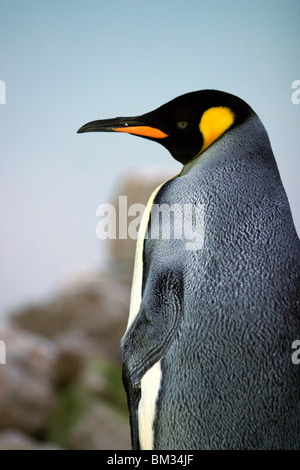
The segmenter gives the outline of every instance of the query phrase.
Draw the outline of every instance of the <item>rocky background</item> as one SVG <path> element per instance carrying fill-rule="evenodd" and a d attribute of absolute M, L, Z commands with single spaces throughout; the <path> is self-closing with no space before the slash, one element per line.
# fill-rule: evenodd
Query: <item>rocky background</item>
<path fill-rule="evenodd" d="M 109 256 L 106 268 L 98 272 L 87 272 L 72 276 L 54 298 L 45 300 L 43 304 L 29 306 L 13 314 L 8 325 L 0 329 L 0 339 L 6 344 L 6 364 L 0 364 L 0 450 L 40 450 L 44 449 L 103 450 L 130 450 L 130 433 L 126 398 L 121 379 L 121 359 L 120 340 L 126 329 L 128 315 L 135 246 L 135 239 L 118 239 L 107 242 Z M 172 175 L 166 173 L 150 174 L 134 174 L 123 182 L 112 201 L 117 209 L 119 195 L 128 195 L 128 206 L 134 203 L 145 204 L 154 188 Z"/>

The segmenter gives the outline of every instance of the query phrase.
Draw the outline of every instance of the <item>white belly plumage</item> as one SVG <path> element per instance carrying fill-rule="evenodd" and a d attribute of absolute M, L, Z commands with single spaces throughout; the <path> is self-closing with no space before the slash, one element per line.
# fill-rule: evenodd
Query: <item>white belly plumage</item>
<path fill-rule="evenodd" d="M 156 407 L 156 403 L 159 393 L 162 375 L 160 361 L 158 361 L 146 372 L 141 381 L 141 397 L 138 408 L 138 422 L 139 434 L 140 450 L 153 450 L 154 434 L 153 425 L 154 423 Z"/>

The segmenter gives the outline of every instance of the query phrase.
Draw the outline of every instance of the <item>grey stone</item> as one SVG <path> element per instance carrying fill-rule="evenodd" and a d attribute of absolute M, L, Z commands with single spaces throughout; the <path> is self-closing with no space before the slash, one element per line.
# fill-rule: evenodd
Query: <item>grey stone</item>
<path fill-rule="evenodd" d="M 21 431 L 14 429 L 7 429 L 7 430 L 0 432 L 0 450 L 61 450 L 62 448 L 52 443 L 46 443 L 38 441 L 29 436 Z"/>
<path fill-rule="evenodd" d="M 29 433 L 34 433 L 42 431 L 46 426 L 47 420 L 55 399 L 54 381 L 55 375 L 55 366 L 58 355 L 58 350 L 55 344 L 51 341 L 41 338 L 34 334 L 9 328 L 5 328 L 0 331 L 0 339 L 6 343 L 6 364 L 0 366 L 0 429 L 10 428 L 13 427 Z"/>

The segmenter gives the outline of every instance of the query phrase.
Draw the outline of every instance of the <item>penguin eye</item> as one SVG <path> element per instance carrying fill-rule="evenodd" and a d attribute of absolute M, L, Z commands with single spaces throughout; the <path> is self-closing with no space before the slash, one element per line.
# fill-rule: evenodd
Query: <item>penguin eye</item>
<path fill-rule="evenodd" d="M 184 129 L 188 126 L 188 122 L 186 121 L 178 121 L 176 124 L 176 125 L 179 130 L 183 130 Z"/>

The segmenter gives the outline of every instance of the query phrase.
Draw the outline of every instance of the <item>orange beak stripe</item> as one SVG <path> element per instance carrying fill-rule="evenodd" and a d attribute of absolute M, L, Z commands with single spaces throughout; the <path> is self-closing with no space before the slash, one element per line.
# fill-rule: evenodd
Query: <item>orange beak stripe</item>
<path fill-rule="evenodd" d="M 161 139 L 168 137 L 168 135 L 158 129 L 150 127 L 151 126 L 127 126 L 129 127 L 115 128 L 112 130 L 119 132 L 124 132 L 136 135 Z"/>

